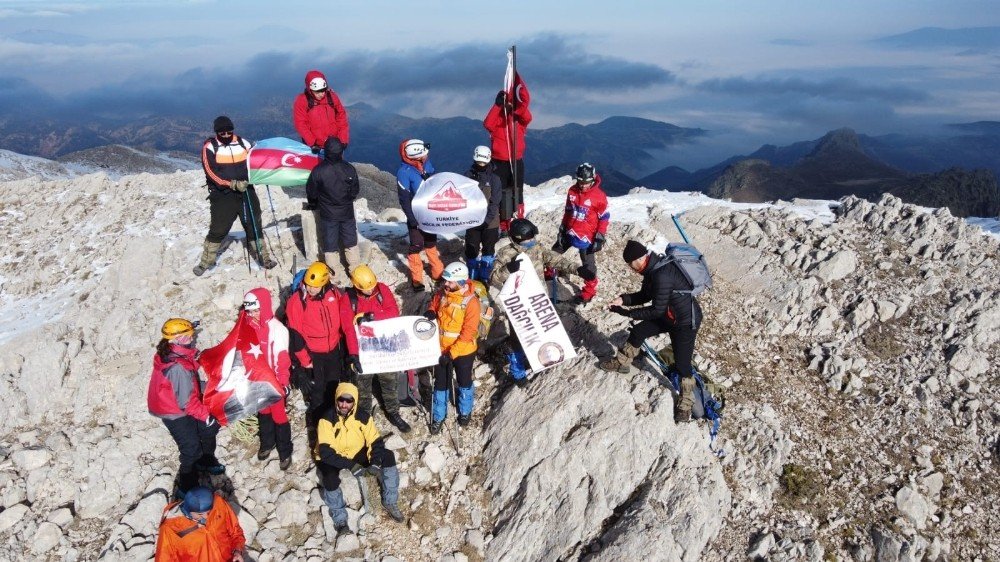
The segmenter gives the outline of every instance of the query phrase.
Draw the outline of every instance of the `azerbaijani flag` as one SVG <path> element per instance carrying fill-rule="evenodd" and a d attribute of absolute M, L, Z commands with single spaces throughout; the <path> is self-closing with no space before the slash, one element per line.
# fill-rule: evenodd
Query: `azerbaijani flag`
<path fill-rule="evenodd" d="M 270 185 L 284 187 L 300 186 L 305 185 L 312 169 L 318 165 L 320 160 L 317 156 L 311 153 L 311 149 L 304 144 L 285 138 L 280 137 L 261 140 L 251 149 L 247 160 L 249 173 L 249 183 L 256 185 Z"/>

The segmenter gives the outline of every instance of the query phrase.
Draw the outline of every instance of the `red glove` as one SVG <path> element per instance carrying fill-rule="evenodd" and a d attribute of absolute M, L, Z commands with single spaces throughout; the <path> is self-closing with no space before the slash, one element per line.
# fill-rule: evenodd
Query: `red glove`
<path fill-rule="evenodd" d="M 548 281 L 554 279 L 558 276 L 558 270 L 552 267 L 546 267 L 544 270 L 544 279 Z"/>

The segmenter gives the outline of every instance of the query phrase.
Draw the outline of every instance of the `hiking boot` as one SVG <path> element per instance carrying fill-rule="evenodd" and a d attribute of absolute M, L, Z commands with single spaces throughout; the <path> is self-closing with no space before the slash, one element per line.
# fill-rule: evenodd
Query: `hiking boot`
<path fill-rule="evenodd" d="M 278 265 L 274 259 L 268 258 L 262 261 L 260 265 L 265 269 L 268 270 L 272 269 Z"/>
<path fill-rule="evenodd" d="M 575 295 L 571 302 L 573 304 L 579 306 L 584 306 L 590 303 L 593 299 L 586 299 L 580 295 Z"/>
<path fill-rule="evenodd" d="M 627 374 L 630 372 L 631 364 L 639 352 L 638 348 L 626 342 L 624 346 L 620 349 L 616 355 L 599 363 L 599 368 L 611 372 L 617 372 L 621 374 Z"/>
<path fill-rule="evenodd" d="M 422 283 L 411 283 L 411 287 L 414 293 L 420 293 L 425 291 L 426 289 L 424 284 Z"/>
<path fill-rule="evenodd" d="M 338 538 L 351 533 L 348 523 L 346 521 L 342 523 L 337 523 L 335 520 L 334 524 L 334 528 L 336 533 L 337 538 Z"/>
<path fill-rule="evenodd" d="M 387 420 L 401 432 L 405 434 L 410 432 L 412 428 L 401 416 L 398 412 L 394 412 L 386 415 Z"/>
<path fill-rule="evenodd" d="M 521 379 L 515 378 L 513 380 L 513 384 L 519 388 L 523 389 L 527 387 L 529 383 L 527 377 L 523 377 L 525 378 L 519 378 Z"/>
<path fill-rule="evenodd" d="M 219 476 L 220 475 L 225 474 L 225 466 L 217 462 L 213 464 L 209 464 L 195 463 L 195 469 L 201 472 L 205 472 L 211 475 Z"/>
<path fill-rule="evenodd" d="M 279 460 L 279 468 L 283 471 L 287 471 L 290 467 L 292 463 L 292 459 L 290 456 Z"/>
<path fill-rule="evenodd" d="M 680 378 L 680 395 L 676 402 L 675 413 L 674 418 L 676 423 L 682 423 L 692 421 L 692 411 L 694 400 L 694 392 L 696 384 L 693 376 L 688 376 Z"/>
<path fill-rule="evenodd" d="M 192 270 L 192 271 L 196 276 L 200 276 L 204 274 L 207 269 L 200 264 L 197 264 Z"/>
<path fill-rule="evenodd" d="M 203 244 L 203 251 L 198 265 L 195 266 L 192 271 L 196 276 L 201 276 L 209 269 L 215 266 L 218 253 L 221 248 L 221 243 L 217 243 L 205 241 Z"/>
<path fill-rule="evenodd" d="M 462 415 L 460 414 L 457 418 L 457 423 L 462 427 L 467 427 L 471 422 L 471 414 Z"/>
<path fill-rule="evenodd" d="M 433 422 L 429 425 L 429 432 L 434 435 L 440 434 L 443 426 L 444 420 Z"/>
<path fill-rule="evenodd" d="M 399 523 L 404 523 L 405 519 L 403 515 L 399 509 L 397 505 L 392 505 L 384 503 L 382 505 L 388 515 L 395 521 Z"/>
<path fill-rule="evenodd" d="M 268 459 L 271 453 L 274 449 L 273 447 L 265 449 L 260 449 L 257 455 L 258 461 L 264 461 Z"/>

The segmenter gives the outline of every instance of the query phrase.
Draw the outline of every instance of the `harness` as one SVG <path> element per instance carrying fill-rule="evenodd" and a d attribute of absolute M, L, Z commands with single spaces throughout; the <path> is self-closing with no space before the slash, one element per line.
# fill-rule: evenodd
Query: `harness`
<path fill-rule="evenodd" d="M 471 295 L 466 295 L 461 301 L 458 305 L 463 311 L 467 308 L 468 303 L 474 298 L 479 298 L 474 293 Z M 442 331 L 441 335 L 445 337 L 452 337 L 457 338 L 460 336 L 460 332 L 454 332 Z"/>

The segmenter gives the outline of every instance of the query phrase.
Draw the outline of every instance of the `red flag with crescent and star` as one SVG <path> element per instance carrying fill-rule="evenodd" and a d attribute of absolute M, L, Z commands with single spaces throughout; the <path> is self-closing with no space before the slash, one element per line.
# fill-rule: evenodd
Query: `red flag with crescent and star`
<path fill-rule="evenodd" d="M 253 415 L 279 401 L 285 393 L 273 370 L 267 362 L 263 347 L 267 343 L 260 341 L 256 331 L 250 325 L 245 312 L 241 311 L 238 320 L 226 338 L 216 346 L 203 351 L 198 360 L 208 378 L 202 401 L 222 426 Z"/>

